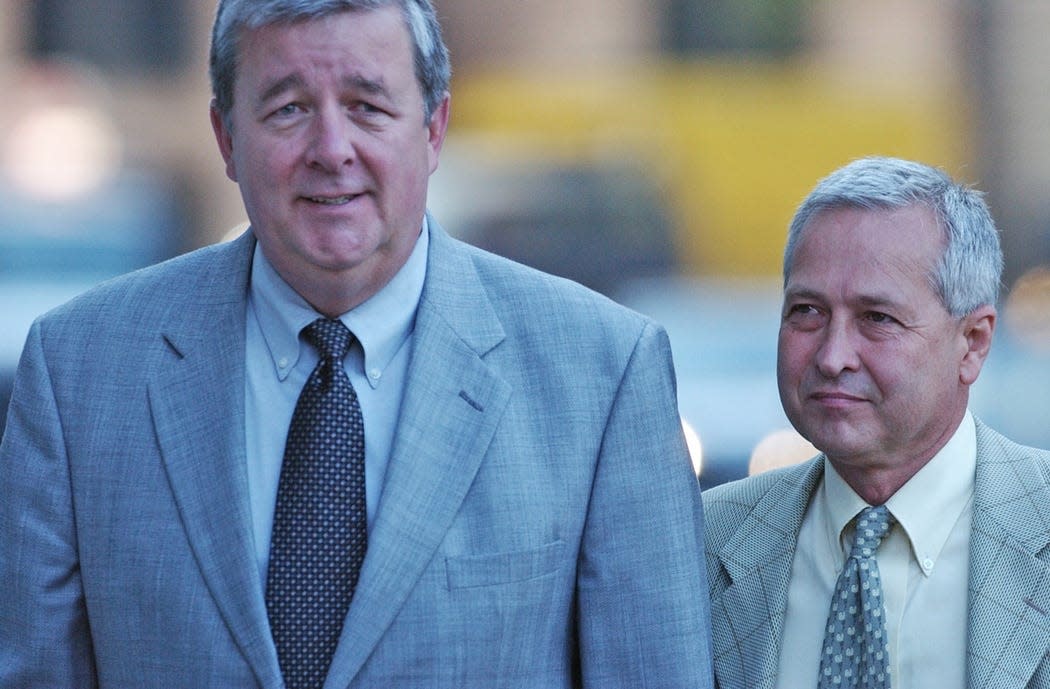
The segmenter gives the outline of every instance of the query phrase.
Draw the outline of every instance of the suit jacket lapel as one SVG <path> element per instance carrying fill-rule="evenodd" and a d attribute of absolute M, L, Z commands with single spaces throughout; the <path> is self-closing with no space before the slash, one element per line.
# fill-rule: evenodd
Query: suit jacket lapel
<path fill-rule="evenodd" d="M 970 686 L 1005 689 L 1025 687 L 1050 647 L 1050 563 L 1037 557 L 1050 543 L 1050 489 L 1048 485 L 1044 457 L 1036 458 L 1033 451 L 1018 446 L 977 422 L 977 465 L 971 546 L 969 608 L 968 670 Z"/>
<path fill-rule="evenodd" d="M 431 233 L 426 283 L 418 311 L 413 338 L 414 349 L 390 464 L 365 560 L 326 687 L 343 687 L 360 669 L 404 603 L 444 537 L 475 476 L 511 394 L 510 387 L 481 358 L 504 339 L 503 330 L 467 252 L 430 220 Z"/>
<path fill-rule="evenodd" d="M 228 627 L 263 686 L 279 686 L 281 679 L 271 639 L 254 552 L 244 448 L 244 356 L 246 293 L 254 240 L 249 233 L 234 242 L 214 249 L 219 255 L 199 277 L 197 284 L 180 284 L 180 297 L 173 295 L 168 328 L 162 334 L 166 349 L 148 386 L 157 439 L 169 479 L 196 562 Z"/>
<path fill-rule="evenodd" d="M 786 610 L 788 585 L 797 537 L 806 508 L 823 472 L 822 456 L 787 471 L 756 504 L 734 535 L 726 543 L 720 554 L 721 563 L 732 584 L 712 600 L 713 645 L 715 673 L 721 687 L 772 687 L 776 677 L 781 636 Z"/>

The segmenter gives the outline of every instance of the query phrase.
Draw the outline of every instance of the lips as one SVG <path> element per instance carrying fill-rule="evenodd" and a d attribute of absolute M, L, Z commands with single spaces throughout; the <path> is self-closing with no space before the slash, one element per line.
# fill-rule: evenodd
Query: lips
<path fill-rule="evenodd" d="M 854 404 L 866 402 L 866 398 L 848 392 L 833 390 L 823 390 L 812 393 L 808 395 L 809 399 L 826 407 L 846 407 Z"/>
<path fill-rule="evenodd" d="M 304 196 L 305 199 L 313 203 L 335 206 L 342 205 L 349 203 L 360 196 L 360 194 L 343 194 L 345 195 L 333 196 Z"/>
<path fill-rule="evenodd" d="M 859 401 L 864 398 L 848 392 L 842 391 L 833 391 L 816 391 L 810 394 L 812 397 L 820 399 L 826 398 L 837 399 L 843 399 Z"/>

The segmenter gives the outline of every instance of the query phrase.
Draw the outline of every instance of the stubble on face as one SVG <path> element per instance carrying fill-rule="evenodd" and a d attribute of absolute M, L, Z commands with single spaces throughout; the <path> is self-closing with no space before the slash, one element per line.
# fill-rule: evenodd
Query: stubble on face
<path fill-rule="evenodd" d="M 943 235 L 931 210 L 916 206 L 897 210 L 836 209 L 821 212 L 806 226 L 787 280 L 778 349 L 778 383 L 785 411 L 796 428 L 831 460 L 855 490 L 863 483 L 873 496 L 893 492 L 925 464 L 951 436 L 966 410 L 967 388 L 959 380 L 959 363 L 966 350 L 960 323 L 949 315 L 931 285 L 930 274 L 943 249 Z"/>

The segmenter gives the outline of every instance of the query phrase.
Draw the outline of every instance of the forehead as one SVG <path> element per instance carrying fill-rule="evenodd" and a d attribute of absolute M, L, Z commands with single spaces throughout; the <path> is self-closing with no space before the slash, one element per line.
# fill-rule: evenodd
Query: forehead
<path fill-rule="evenodd" d="M 305 67 L 356 70 L 369 69 L 386 72 L 407 70 L 414 76 L 414 48 L 411 35 L 398 4 L 386 4 L 373 9 L 347 9 L 319 17 L 277 21 L 241 30 L 237 40 L 238 82 L 248 75 L 259 77 L 266 72 L 292 71 Z"/>
<path fill-rule="evenodd" d="M 815 254 L 841 258 L 856 257 L 878 258 L 898 256 L 935 260 L 943 251 L 946 241 L 944 231 L 934 210 L 923 204 L 912 204 L 901 208 L 875 208 L 845 207 L 825 209 L 815 214 L 802 229 L 795 255 L 796 260 Z"/>
<path fill-rule="evenodd" d="M 848 287 L 849 291 L 902 291 L 913 294 L 920 289 L 925 293 L 933 294 L 929 279 L 935 270 L 945 244 L 944 232 L 934 211 L 925 205 L 915 204 L 903 208 L 889 209 L 837 208 L 824 210 L 813 216 L 804 227 L 797 246 L 788 278 L 789 287 L 804 284 L 806 289 L 840 291 Z"/>

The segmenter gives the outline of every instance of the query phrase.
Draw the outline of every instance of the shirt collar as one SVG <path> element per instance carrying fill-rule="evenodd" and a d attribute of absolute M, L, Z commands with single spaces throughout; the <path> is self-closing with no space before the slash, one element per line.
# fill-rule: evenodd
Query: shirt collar
<path fill-rule="evenodd" d="M 967 411 L 957 430 L 941 450 L 889 499 L 885 504 L 910 541 L 913 556 L 926 576 L 930 575 L 954 525 L 972 498 L 976 471 L 976 429 L 972 414 Z M 853 519 L 867 504 L 838 474 L 825 457 L 824 498 L 827 506 L 829 537 L 841 545 L 843 533 Z"/>
<path fill-rule="evenodd" d="M 414 327 L 415 316 L 425 280 L 429 238 L 428 222 L 424 217 L 422 230 L 414 248 L 405 264 L 383 288 L 365 302 L 339 317 L 360 343 L 363 351 L 362 371 L 373 388 L 378 386 L 385 369 L 407 340 Z M 249 292 L 249 307 L 253 310 L 272 359 L 276 375 L 283 381 L 298 362 L 301 355 L 299 333 L 303 328 L 321 315 L 284 281 L 256 243 Z"/>

